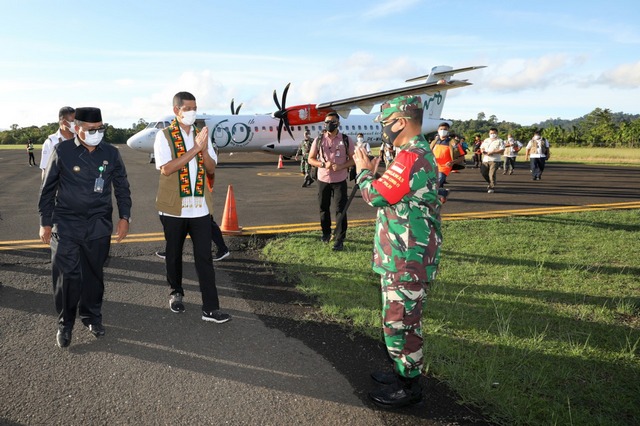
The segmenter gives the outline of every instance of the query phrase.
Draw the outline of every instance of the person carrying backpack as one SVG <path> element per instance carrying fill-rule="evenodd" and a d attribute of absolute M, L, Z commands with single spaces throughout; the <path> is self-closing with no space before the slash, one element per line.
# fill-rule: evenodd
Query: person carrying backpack
<path fill-rule="evenodd" d="M 332 202 L 336 208 L 336 219 L 341 216 L 341 220 L 337 221 L 334 234 L 335 241 L 333 247 L 333 251 L 342 251 L 348 225 L 347 216 L 344 211 L 347 205 L 347 180 L 349 176 L 349 168 L 354 166 L 353 155 L 355 149 L 348 136 L 342 134 L 339 129 L 340 122 L 338 113 L 330 112 L 325 118 L 325 131 L 313 143 L 310 150 L 308 161 L 311 166 L 317 167 L 318 193 L 318 198 L 320 209 L 320 222 L 322 230 L 321 241 L 328 243 L 331 239 L 331 217 L 330 210 Z"/>

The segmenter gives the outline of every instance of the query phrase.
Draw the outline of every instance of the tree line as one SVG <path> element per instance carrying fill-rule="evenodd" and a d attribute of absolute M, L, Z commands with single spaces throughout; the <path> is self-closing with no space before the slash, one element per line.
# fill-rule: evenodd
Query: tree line
<path fill-rule="evenodd" d="M 60 125 L 56 122 L 47 124 L 39 127 L 38 126 L 20 127 L 14 124 L 9 130 L 0 131 L 0 145 L 26 145 L 29 139 L 35 144 L 42 144 L 49 135 L 56 133 Z M 106 130 L 104 140 L 109 143 L 114 144 L 125 144 L 128 139 L 133 135 L 146 127 L 148 123 L 143 119 L 139 119 L 138 123 L 133 123 L 129 129 L 116 128 L 105 122 Z"/>
<path fill-rule="evenodd" d="M 474 135 L 480 135 L 481 139 L 488 137 L 488 130 L 493 127 L 498 129 L 500 138 L 505 138 L 510 132 L 517 141 L 526 142 L 531 139 L 535 131 L 541 131 L 543 137 L 555 146 L 614 147 L 623 147 L 640 148 L 640 115 L 634 115 L 622 113 L 613 113 L 608 109 L 595 108 L 592 112 L 573 120 L 551 119 L 529 126 L 523 126 L 516 123 L 499 121 L 494 114 L 487 119 L 483 112 L 478 114 L 477 119 L 465 120 L 452 120 L 452 131 L 467 138 L 467 140 L 473 140 Z"/>
<path fill-rule="evenodd" d="M 498 129 L 500 137 L 505 138 L 508 133 L 512 134 L 515 139 L 524 142 L 530 140 L 535 131 L 541 131 L 543 136 L 555 146 L 614 147 L 625 147 L 640 148 L 640 115 L 634 115 L 622 113 L 613 113 L 608 109 L 597 108 L 582 117 L 573 120 L 551 119 L 527 127 L 516 123 L 500 121 L 492 114 L 488 119 L 483 111 L 477 115 L 477 119 L 463 120 L 452 120 L 452 130 L 472 141 L 475 135 L 479 135 L 483 139 L 487 137 L 489 129 L 493 127 Z M 26 145 L 29 138 L 34 143 L 43 143 L 46 138 L 57 131 L 59 123 L 50 123 L 41 127 L 33 126 L 21 128 L 13 124 L 9 130 L 0 131 L 0 144 L 12 145 L 19 144 Z M 124 144 L 129 137 L 146 127 L 148 123 L 144 119 L 140 119 L 128 129 L 116 128 L 108 124 L 105 139 L 108 143 L 117 144 Z"/>

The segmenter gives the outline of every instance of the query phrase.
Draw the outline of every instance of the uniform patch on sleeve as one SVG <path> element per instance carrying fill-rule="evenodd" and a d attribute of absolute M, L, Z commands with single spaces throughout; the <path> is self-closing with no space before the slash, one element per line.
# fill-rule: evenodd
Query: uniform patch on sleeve
<path fill-rule="evenodd" d="M 373 188 L 386 200 L 391 204 L 395 204 L 410 192 L 410 175 L 412 167 L 416 159 L 417 154 L 406 151 L 401 151 L 396 157 L 393 163 L 381 177 L 372 183 Z"/>

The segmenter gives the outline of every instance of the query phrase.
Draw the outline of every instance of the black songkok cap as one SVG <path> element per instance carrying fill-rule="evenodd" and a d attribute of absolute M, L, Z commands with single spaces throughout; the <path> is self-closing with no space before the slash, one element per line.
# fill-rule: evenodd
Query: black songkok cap
<path fill-rule="evenodd" d="M 102 122 L 101 110 L 99 108 L 91 107 L 82 107 L 76 109 L 75 112 L 76 113 L 75 118 L 76 120 L 88 123 L 95 123 Z"/>

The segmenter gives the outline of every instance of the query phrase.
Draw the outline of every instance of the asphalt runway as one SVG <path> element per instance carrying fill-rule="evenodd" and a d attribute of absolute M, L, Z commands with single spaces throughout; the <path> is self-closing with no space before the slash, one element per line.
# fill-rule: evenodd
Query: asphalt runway
<path fill-rule="evenodd" d="M 190 255 L 190 244 L 186 244 L 185 267 L 186 313 L 178 315 L 169 312 L 163 261 L 152 253 L 162 247 L 161 227 L 154 206 L 158 173 L 145 156 L 124 146 L 120 149 L 127 167 L 133 195 L 133 221 L 127 242 L 112 245 L 111 258 L 105 270 L 106 288 L 103 312 L 107 336 L 98 341 L 79 325 L 75 327 L 71 346 L 63 351 L 55 345 L 55 315 L 51 293 L 49 249 L 38 243 L 37 205 L 40 171 L 27 165 L 26 152 L 0 150 L 0 387 L 0 424 L 201 424 L 404 425 L 485 424 L 477 413 L 456 404 L 446 388 L 430 379 L 425 379 L 425 404 L 390 414 L 369 404 L 366 393 L 373 388 L 367 373 L 386 364 L 379 342 L 350 334 L 336 325 L 315 321 L 311 301 L 294 291 L 291 285 L 276 280 L 271 269 L 252 252 L 240 250 L 252 238 L 227 236 L 233 255 L 215 266 L 222 307 L 235 318 L 223 326 L 200 321 L 198 285 Z M 640 168 L 549 164 L 541 182 L 531 181 L 524 163 L 520 162 L 514 176 L 499 175 L 496 193 L 488 194 L 478 170 L 468 169 L 449 178 L 451 197 L 444 208 L 444 220 L 608 208 L 640 208 Z M 220 219 L 228 184 L 234 187 L 238 219 L 246 232 L 287 232 L 294 229 L 318 229 L 316 187 L 301 188 L 302 179 L 295 162 L 285 162 L 284 169 L 277 169 L 277 157 L 264 154 L 223 155 L 216 177 L 216 219 Z M 353 224 L 370 222 L 376 212 L 356 197 L 348 213 Z"/>
<path fill-rule="evenodd" d="M 534 214 L 538 212 L 572 210 L 581 206 L 635 202 L 640 201 L 640 168 L 548 163 L 542 181 L 532 181 L 528 172 L 528 165 L 520 157 L 515 174 L 504 176 L 499 172 L 496 193 L 489 194 L 478 169 L 468 168 L 449 177 L 447 186 L 452 192 L 443 210 L 444 220 L 468 217 L 490 217 L 506 213 Z M 297 161 L 285 161 L 283 169 L 277 169 L 278 157 L 269 154 L 253 153 L 223 154 L 219 159 L 214 190 L 214 216 L 220 225 L 229 184 L 233 186 L 238 222 L 246 233 L 261 232 L 285 232 L 291 229 L 319 229 L 319 219 L 316 183 L 306 189 L 301 187 L 303 180 Z M 40 173 L 37 167 L 28 167 L 26 152 L 0 149 L 0 189 L 1 241 L 38 239 L 38 221 L 37 208 Z M 153 164 L 149 164 L 147 155 L 130 149 L 123 145 L 120 150 L 126 165 L 132 192 L 133 204 L 131 234 L 157 234 L 146 237 L 162 240 L 160 224 L 155 207 L 158 173 Z M 351 223 L 373 220 L 376 211 L 361 201 L 357 193 L 347 213 Z M 35 153 L 39 162 L 39 152 Z"/>

